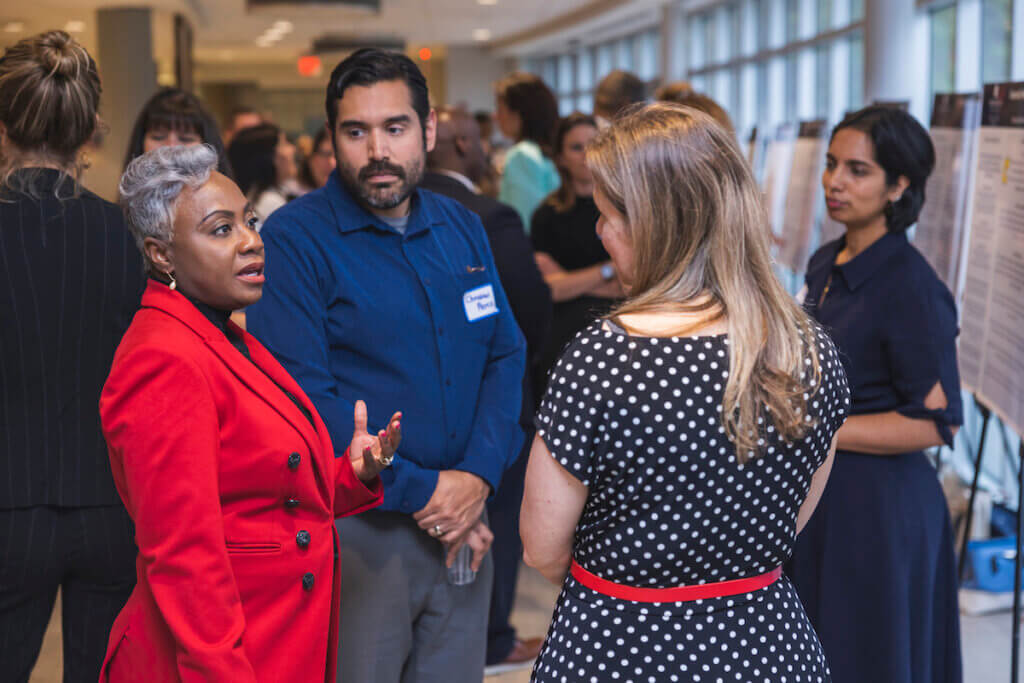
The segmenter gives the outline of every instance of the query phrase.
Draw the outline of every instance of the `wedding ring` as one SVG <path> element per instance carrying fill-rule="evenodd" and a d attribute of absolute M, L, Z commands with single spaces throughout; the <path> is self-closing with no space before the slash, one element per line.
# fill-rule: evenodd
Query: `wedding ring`
<path fill-rule="evenodd" d="M 434 525 L 433 530 L 435 537 L 439 538 L 443 535 L 443 531 L 440 525 Z"/>

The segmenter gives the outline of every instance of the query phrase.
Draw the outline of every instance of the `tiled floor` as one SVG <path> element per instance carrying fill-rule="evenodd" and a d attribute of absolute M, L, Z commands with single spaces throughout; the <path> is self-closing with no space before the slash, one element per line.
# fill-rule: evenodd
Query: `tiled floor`
<path fill-rule="evenodd" d="M 1010 613 L 1003 613 L 982 617 L 962 617 L 962 628 L 965 683 L 1010 683 L 1010 652 L 1011 632 Z M 518 602 L 512 620 L 520 634 L 527 636 L 540 635 L 546 631 L 558 589 L 532 570 L 524 568 L 520 576 Z M 37 666 L 29 683 L 60 683 L 62 666 L 59 618 L 54 618 L 45 639 Z M 528 683 L 530 668 L 486 678 L 486 683 Z M 59 600 L 55 610 L 55 617 L 59 617 Z"/>

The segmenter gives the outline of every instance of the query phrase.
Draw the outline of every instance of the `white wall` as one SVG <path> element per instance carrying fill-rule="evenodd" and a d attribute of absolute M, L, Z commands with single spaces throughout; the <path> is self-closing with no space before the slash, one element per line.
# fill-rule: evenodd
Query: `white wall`
<path fill-rule="evenodd" d="M 493 111 L 494 107 L 493 83 L 511 70 L 505 58 L 495 56 L 485 49 L 469 46 L 449 46 L 445 60 L 446 105 L 465 105 L 469 111 L 484 110 Z"/>

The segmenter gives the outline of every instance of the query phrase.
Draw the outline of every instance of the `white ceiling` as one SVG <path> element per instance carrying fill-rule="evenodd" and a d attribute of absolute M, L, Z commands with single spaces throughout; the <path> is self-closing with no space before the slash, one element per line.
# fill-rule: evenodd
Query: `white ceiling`
<path fill-rule="evenodd" d="M 281 6 L 247 11 L 245 0 L 147 0 L 147 5 L 186 14 L 193 20 L 197 61 L 272 61 L 291 59 L 307 50 L 315 38 L 327 32 L 360 37 L 399 37 L 414 46 L 460 45 L 486 42 L 474 40 L 474 31 L 485 29 L 490 32 L 491 41 L 518 34 L 599 1 L 595 0 L 498 0 L 492 5 L 482 4 L 477 0 L 382 0 L 380 13 L 358 8 L 296 7 Z M 95 8 L 120 4 L 117 0 L 37 0 L 31 3 L 18 3 L 14 0 L 0 0 L 0 28 L 11 21 L 22 21 L 24 29 L 20 34 L 0 33 L 0 46 L 45 29 L 60 27 L 70 19 L 84 20 L 87 25 L 80 39 L 89 46 Z M 291 22 L 292 30 L 271 47 L 257 47 L 255 40 L 267 29 L 280 20 Z"/>

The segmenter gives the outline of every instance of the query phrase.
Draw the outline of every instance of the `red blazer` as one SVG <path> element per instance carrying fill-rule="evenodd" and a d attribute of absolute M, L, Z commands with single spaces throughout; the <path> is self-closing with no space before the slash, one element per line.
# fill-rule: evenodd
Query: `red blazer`
<path fill-rule="evenodd" d="M 113 625 L 100 681 L 275 682 L 335 681 L 339 580 L 334 517 L 355 514 L 380 504 L 383 495 L 379 477 L 369 489 L 355 477 L 348 456 L 336 458 L 327 429 L 307 396 L 261 344 L 243 332 L 251 362 L 183 296 L 152 280 L 142 298 L 142 306 L 119 346 L 99 404 L 116 486 L 136 526 L 138 584 Z M 291 392 L 313 416 L 315 428 L 279 387 Z"/>

